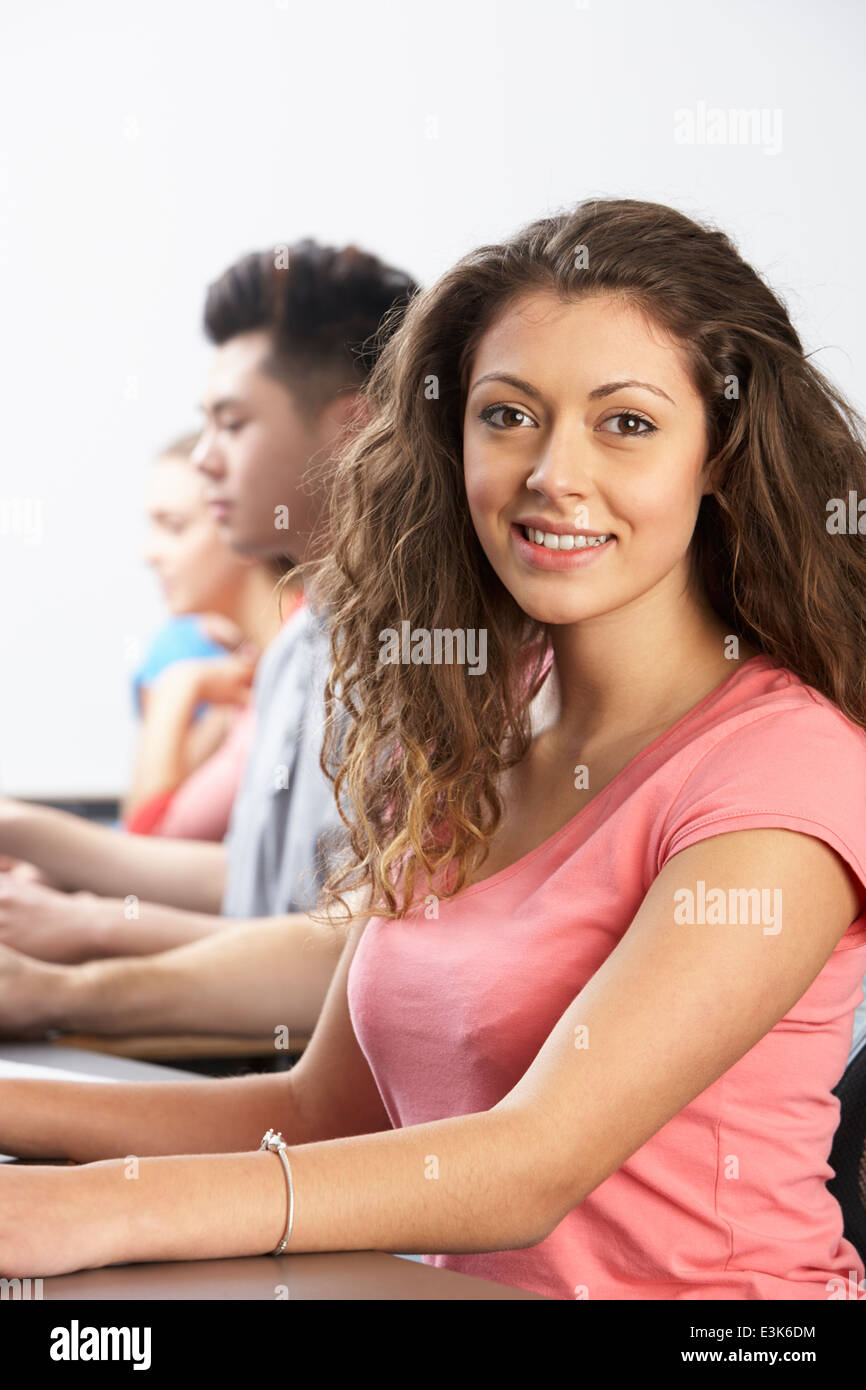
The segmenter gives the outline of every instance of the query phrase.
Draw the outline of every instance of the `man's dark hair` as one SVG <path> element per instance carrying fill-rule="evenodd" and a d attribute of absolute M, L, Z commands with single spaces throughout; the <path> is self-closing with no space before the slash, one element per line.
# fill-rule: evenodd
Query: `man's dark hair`
<path fill-rule="evenodd" d="M 247 254 L 232 265 L 208 287 L 203 324 L 209 340 L 218 346 L 245 332 L 267 330 L 272 344 L 261 368 L 292 390 L 301 411 L 312 417 L 341 391 L 362 385 L 388 336 L 397 327 L 405 308 L 419 287 L 410 276 L 351 244 L 341 249 L 320 245 L 308 237 L 293 245 Z"/>

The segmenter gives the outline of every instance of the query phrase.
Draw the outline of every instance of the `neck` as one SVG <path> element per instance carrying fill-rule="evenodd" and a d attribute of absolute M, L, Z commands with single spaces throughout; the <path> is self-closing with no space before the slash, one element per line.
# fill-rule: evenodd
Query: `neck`
<path fill-rule="evenodd" d="M 544 722 L 568 740 L 603 739 L 668 727 L 759 650 L 741 641 L 735 657 L 728 656 L 730 632 L 706 600 L 680 595 L 680 602 L 670 602 L 662 590 L 654 590 L 626 607 L 585 622 L 553 626 L 552 631 L 554 658 L 549 691 L 542 709 Z"/>
<path fill-rule="evenodd" d="M 256 564 L 249 569 L 240 588 L 234 609 L 230 615 L 241 631 L 245 640 L 249 641 L 263 652 L 280 630 L 291 599 L 303 587 L 294 575 L 278 592 L 279 579 L 275 572 L 265 565 Z M 279 611 L 282 602 L 283 614 Z"/>

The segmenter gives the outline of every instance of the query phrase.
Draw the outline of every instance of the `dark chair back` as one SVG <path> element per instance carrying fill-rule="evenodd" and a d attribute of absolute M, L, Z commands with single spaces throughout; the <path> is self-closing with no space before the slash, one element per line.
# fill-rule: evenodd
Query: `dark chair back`
<path fill-rule="evenodd" d="M 866 1043 L 850 1063 L 834 1091 L 841 1104 L 840 1121 L 829 1158 L 836 1176 L 827 1181 L 827 1186 L 839 1203 L 843 1212 L 845 1237 L 853 1244 L 861 1258 L 866 1262 Z"/>

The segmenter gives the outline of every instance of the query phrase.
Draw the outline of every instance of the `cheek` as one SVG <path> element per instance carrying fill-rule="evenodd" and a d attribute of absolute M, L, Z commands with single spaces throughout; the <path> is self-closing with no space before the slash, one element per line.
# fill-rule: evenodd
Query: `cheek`
<path fill-rule="evenodd" d="M 209 519 L 192 526 L 184 537 L 182 547 L 179 551 L 177 558 L 179 566 L 185 571 L 188 579 L 195 579 L 208 572 L 211 565 L 217 560 L 223 549 L 222 543 L 214 526 Z"/>
<path fill-rule="evenodd" d="M 656 543 L 688 541 L 694 526 L 700 499 L 696 476 L 689 470 L 665 467 L 618 476 L 615 487 L 611 482 L 607 494 L 613 510 L 627 521 L 635 538 L 655 538 Z"/>
<path fill-rule="evenodd" d="M 273 447 L 273 442 L 269 440 L 270 448 L 263 447 L 250 457 L 245 484 L 250 498 L 255 498 L 258 506 L 265 504 L 265 508 L 272 517 L 275 506 L 288 507 L 290 525 L 293 529 L 297 520 L 309 505 L 306 489 L 298 487 L 296 479 L 299 472 L 302 476 L 307 462 L 296 468 L 294 455 Z M 312 490 L 313 484 L 312 478 L 308 484 Z"/>
<path fill-rule="evenodd" d="M 168 540 L 164 541 L 160 549 L 160 559 L 168 569 L 180 573 L 188 562 L 189 545 L 188 532 L 181 536 L 173 536 Z"/>
<path fill-rule="evenodd" d="M 481 527 L 491 515 L 501 509 L 513 494 L 513 485 L 502 468 L 494 468 L 477 452 L 468 449 L 464 455 L 464 483 L 470 511 L 477 524 Z"/>
<path fill-rule="evenodd" d="M 243 505 L 251 489 L 256 488 L 256 451 L 238 441 L 232 448 L 226 450 L 226 470 L 230 480 L 235 505 Z"/>
<path fill-rule="evenodd" d="M 258 496 L 269 487 L 269 475 L 275 470 L 274 452 L 267 439 L 252 425 L 247 425 L 226 447 L 226 469 L 232 481 L 235 504 L 243 505 L 251 496 Z"/>

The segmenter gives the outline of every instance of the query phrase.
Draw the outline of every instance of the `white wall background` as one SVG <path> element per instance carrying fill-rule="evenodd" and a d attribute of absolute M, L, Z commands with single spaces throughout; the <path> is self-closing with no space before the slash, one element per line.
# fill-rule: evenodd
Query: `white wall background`
<path fill-rule="evenodd" d="M 130 670 L 162 617 L 156 590 L 141 562 L 143 485 L 154 450 L 199 419 L 196 407 L 208 354 L 199 326 L 204 287 L 232 260 L 249 250 L 310 235 L 339 244 L 353 239 L 429 281 L 466 249 L 588 195 L 646 197 L 719 222 L 787 300 L 808 348 L 862 410 L 866 342 L 862 282 L 865 9 L 859 0 L 660 0 L 436 0 L 301 1 L 297 0 L 34 0 L 16 9 L 6 0 L 0 11 L 0 646 L 0 791 L 36 797 L 116 795 L 126 783 L 131 749 Z M 722 108 L 763 111 L 767 138 L 740 144 L 677 143 L 674 112 Z"/>

